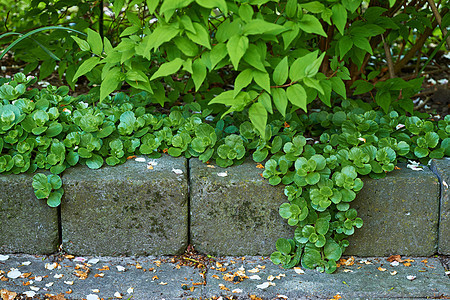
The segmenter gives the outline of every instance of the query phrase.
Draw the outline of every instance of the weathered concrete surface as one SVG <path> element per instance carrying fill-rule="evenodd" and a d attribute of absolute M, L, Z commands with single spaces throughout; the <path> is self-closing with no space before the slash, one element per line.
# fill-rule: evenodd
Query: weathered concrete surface
<path fill-rule="evenodd" d="M 427 256 L 435 254 L 437 249 L 439 210 L 439 181 L 435 174 L 426 167 L 421 171 L 414 171 L 401 164 L 399 170 L 395 170 L 382 179 L 363 178 L 364 186 L 355 200 L 351 203 L 351 207 L 356 208 L 359 216 L 364 220 L 364 226 L 360 229 L 355 230 L 355 234 L 348 238 L 350 244 L 345 253 L 349 255 L 370 256 L 384 256 L 394 254 L 406 255 Z"/>
<path fill-rule="evenodd" d="M 65 192 L 61 209 L 63 248 L 70 253 L 80 255 L 171 255 L 183 252 L 188 243 L 188 193 L 186 159 L 164 156 L 156 161 L 148 159 L 144 162 L 129 160 L 125 164 L 113 167 L 106 167 L 96 170 L 90 170 L 85 167 L 77 167 L 67 170 L 64 174 L 63 179 Z M 154 161 L 153 169 L 147 167 L 149 161 Z"/>
<path fill-rule="evenodd" d="M 0 175 L 0 253 L 14 253 L 47 254 L 57 251 L 59 237 L 58 232 L 58 213 L 57 208 L 51 208 L 47 205 L 45 200 L 39 200 L 35 197 L 32 185 L 33 174 L 13 174 L 9 175 Z"/>
<path fill-rule="evenodd" d="M 288 200 L 284 195 L 284 187 L 280 186 L 274 187 L 269 184 L 267 180 L 261 177 L 262 170 L 257 168 L 253 161 L 247 161 L 241 165 L 225 169 L 217 167 L 212 168 L 196 159 L 190 159 L 190 166 L 190 225 L 191 242 L 199 252 L 215 255 L 270 255 L 275 249 L 275 243 L 278 238 L 283 237 L 290 238 L 293 234 L 294 228 L 289 226 L 286 221 L 279 216 L 278 210 L 280 205 Z"/>
<path fill-rule="evenodd" d="M 344 300 L 365 299 L 429 299 L 433 298 L 446 299 L 450 294 L 450 281 L 437 258 L 410 257 L 410 266 L 399 265 L 394 267 L 384 258 L 355 259 L 354 265 L 341 267 L 333 274 L 320 273 L 314 270 L 303 270 L 305 274 L 297 274 L 294 269 L 286 270 L 271 263 L 267 257 L 228 257 L 215 259 L 221 264 L 208 263 L 201 269 L 177 265 L 178 261 L 172 262 L 172 257 L 151 257 L 129 258 L 97 257 L 98 263 L 87 258 L 83 264 L 79 258 L 71 259 L 56 257 L 49 258 L 23 255 L 11 255 L 6 261 L 0 261 L 0 269 L 6 273 L 0 276 L 7 277 L 7 272 L 12 268 L 16 268 L 22 273 L 31 273 L 28 278 L 0 280 L 0 290 L 5 289 L 12 292 L 21 293 L 39 288 L 35 293 L 40 296 L 47 294 L 65 294 L 66 299 L 87 299 L 87 295 L 96 295 L 100 298 L 109 299 L 117 299 L 114 293 L 120 293 L 123 299 L 144 300 L 160 299 L 212 299 L 223 295 L 224 299 L 250 299 L 249 294 L 267 300 L 287 298 L 277 296 L 282 295 L 294 300 L 330 299 L 339 294 Z M 257 275 L 260 279 L 254 279 L 242 277 L 236 282 L 226 281 L 227 276 L 239 271 L 247 277 Z M 270 275 L 275 277 L 271 282 L 276 284 L 265 289 L 257 287 L 266 282 Z M 58 262 L 60 267 L 51 270 L 45 269 L 45 263 Z M 76 278 L 76 271 L 88 271 L 86 279 Z M 125 267 L 125 271 L 118 271 L 117 266 Z M 42 276 L 42 281 L 36 281 L 36 276 Z M 206 271 L 205 281 L 200 273 Z M 407 276 L 416 276 L 410 281 Z M 67 294 L 70 289 L 73 293 Z"/>
<path fill-rule="evenodd" d="M 438 252 L 446 255 L 450 255 L 450 191 L 449 187 L 450 181 L 450 158 L 445 158 L 443 159 L 433 159 L 431 162 L 431 168 L 433 172 L 437 175 L 439 179 L 441 184 L 440 197 L 440 208 L 439 231 L 439 235 Z"/>

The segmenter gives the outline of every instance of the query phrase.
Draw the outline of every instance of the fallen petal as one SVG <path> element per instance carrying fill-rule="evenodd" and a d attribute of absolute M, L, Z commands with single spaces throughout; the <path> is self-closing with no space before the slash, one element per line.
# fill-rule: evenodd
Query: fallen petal
<path fill-rule="evenodd" d="M 90 259 L 88 262 L 88 264 L 95 264 L 99 262 L 99 259 Z"/>
<path fill-rule="evenodd" d="M 122 299 L 122 294 L 118 292 L 115 292 L 114 295 L 114 297 L 121 299 Z"/>
<path fill-rule="evenodd" d="M 294 267 L 294 271 L 298 274 L 305 274 L 305 272 L 299 267 Z"/>
<path fill-rule="evenodd" d="M 22 263 L 23 266 L 27 266 L 31 264 L 31 262 L 30 261 L 26 261 Z"/>
<path fill-rule="evenodd" d="M 249 279 L 256 280 L 261 280 L 261 277 L 258 275 L 253 275 L 249 277 Z"/>
<path fill-rule="evenodd" d="M 232 293 L 241 293 L 244 291 L 241 289 L 236 289 L 232 290 Z"/>
<path fill-rule="evenodd" d="M 27 291 L 23 293 L 28 297 L 30 297 L 30 298 L 35 296 L 36 294 L 36 292 L 32 291 Z"/>
<path fill-rule="evenodd" d="M 36 291 L 36 292 L 40 290 L 40 288 L 39 287 L 31 286 L 29 288 L 34 291 Z"/>
<path fill-rule="evenodd" d="M 86 296 L 86 300 L 98 300 L 100 299 L 98 295 L 92 294 L 90 294 Z"/>
<path fill-rule="evenodd" d="M 0 255 L 0 261 L 4 261 L 9 259 L 9 256 L 7 255 Z"/>
<path fill-rule="evenodd" d="M 261 284 L 256 286 L 257 288 L 261 289 L 265 289 L 269 287 L 270 285 L 270 283 L 269 282 L 265 282 Z"/>
<path fill-rule="evenodd" d="M 173 172 L 178 175 L 184 174 L 182 173 L 184 172 L 180 169 L 176 169 L 172 168 L 172 172 Z"/>
<path fill-rule="evenodd" d="M 23 274 L 17 269 L 10 269 L 12 270 L 7 273 L 7 277 L 12 278 L 10 279 L 15 279 L 21 276 Z"/>
<path fill-rule="evenodd" d="M 132 287 L 131 287 L 127 289 L 127 293 L 130 294 L 134 292 L 134 288 Z"/>
<path fill-rule="evenodd" d="M 220 177 L 224 177 L 228 176 L 227 171 L 225 172 L 220 172 L 216 174 Z"/>
<path fill-rule="evenodd" d="M 65 284 L 69 285 L 73 285 L 75 283 L 72 281 L 64 281 Z"/>
<path fill-rule="evenodd" d="M 59 279 L 63 277 L 65 275 L 63 274 L 56 274 L 55 273 L 54 278 Z"/>
<path fill-rule="evenodd" d="M 415 277 L 417 276 L 410 275 L 409 276 L 408 274 L 407 279 L 411 281 L 417 278 Z"/>
<path fill-rule="evenodd" d="M 142 157 L 139 157 L 135 159 L 135 161 L 140 162 L 146 162 L 146 159 Z"/>
<path fill-rule="evenodd" d="M 397 274 L 399 272 L 395 271 L 393 271 L 389 273 L 393 276 Z"/>
<path fill-rule="evenodd" d="M 116 267 L 119 272 L 122 272 L 126 270 L 126 268 L 122 266 L 119 265 L 117 266 Z"/>

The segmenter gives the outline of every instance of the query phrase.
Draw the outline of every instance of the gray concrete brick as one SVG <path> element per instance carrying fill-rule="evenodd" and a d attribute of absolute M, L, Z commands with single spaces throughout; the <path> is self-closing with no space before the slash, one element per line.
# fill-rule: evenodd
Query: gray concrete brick
<path fill-rule="evenodd" d="M 294 228 L 289 226 L 286 221 L 279 216 L 278 210 L 280 205 L 288 200 L 284 195 L 284 187 L 280 186 L 274 187 L 269 184 L 267 180 L 261 177 L 262 170 L 257 168 L 255 163 L 249 160 L 239 166 L 235 166 L 225 169 L 217 167 L 211 168 L 196 159 L 190 159 L 190 184 L 191 192 L 190 208 L 191 220 L 190 232 L 191 242 L 199 252 L 215 255 L 270 255 L 275 249 L 275 241 L 281 237 L 289 238 L 293 236 Z M 217 174 L 226 172 L 227 176 L 222 177 Z"/>
<path fill-rule="evenodd" d="M 66 171 L 63 177 L 65 193 L 62 203 L 61 211 L 63 246 L 65 250 L 73 254 L 84 255 L 170 255 L 182 253 L 187 246 L 188 238 L 188 195 L 186 159 L 163 156 L 152 169 L 147 169 L 147 163 L 130 160 L 122 165 L 94 170 L 79 166 Z M 183 174 L 176 174 L 175 170 L 181 170 Z"/>
<path fill-rule="evenodd" d="M 33 174 L 13 174 L 9 175 L 0 175 L 0 218 L 1 222 L 0 229 L 0 253 L 14 253 L 47 254 L 57 251 L 59 237 L 58 232 L 58 213 L 57 208 L 51 208 L 47 205 L 45 200 L 39 200 L 35 197 L 32 185 L 32 180 Z"/>
<path fill-rule="evenodd" d="M 449 187 L 450 181 L 450 158 L 446 158 L 442 159 L 433 159 L 431 162 L 431 168 L 433 172 L 437 175 L 441 183 L 440 204 L 439 234 L 438 250 L 439 254 L 450 255 L 450 191 Z"/>
<path fill-rule="evenodd" d="M 350 244 L 345 253 L 349 255 L 370 256 L 382 256 L 395 254 L 406 255 L 428 256 L 436 253 L 437 248 L 439 209 L 439 181 L 435 174 L 426 167 L 421 171 L 414 171 L 401 164 L 401 170 L 395 170 L 382 179 L 363 178 L 364 186 L 355 200 L 351 203 L 351 207 L 356 208 L 359 216 L 364 220 L 364 226 L 360 229 L 355 230 L 355 234 L 348 239 Z"/>

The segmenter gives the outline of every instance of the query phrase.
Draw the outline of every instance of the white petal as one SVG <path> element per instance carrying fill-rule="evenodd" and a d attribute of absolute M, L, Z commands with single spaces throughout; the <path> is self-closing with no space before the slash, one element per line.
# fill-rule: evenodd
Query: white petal
<path fill-rule="evenodd" d="M 80 262 L 84 263 L 87 259 L 83 257 L 77 257 L 73 259 L 75 260 L 74 261 Z"/>
<path fill-rule="evenodd" d="M 273 281 L 275 278 L 275 276 L 271 275 L 270 274 L 267 278 L 268 281 Z"/>
<path fill-rule="evenodd" d="M 58 265 L 56 262 L 55 263 L 51 263 L 50 265 L 50 263 L 46 263 L 45 266 L 46 269 L 51 270 L 55 269 Z"/>
<path fill-rule="evenodd" d="M 130 294 L 134 292 L 134 288 L 132 287 L 131 287 L 127 289 L 127 293 Z"/>
<path fill-rule="evenodd" d="M 40 290 L 40 288 L 39 287 L 31 286 L 29 288 L 34 291 L 36 291 L 36 292 Z"/>
<path fill-rule="evenodd" d="M 59 279 L 63 277 L 65 275 L 63 274 L 56 274 L 55 273 L 54 278 Z"/>
<path fill-rule="evenodd" d="M 270 286 L 269 282 L 265 282 L 261 284 L 256 286 L 257 288 L 261 289 L 265 289 L 269 287 Z"/>
<path fill-rule="evenodd" d="M 88 264 L 95 264 L 99 262 L 99 259 L 90 259 L 88 262 Z"/>
<path fill-rule="evenodd" d="M 10 279 L 15 279 L 21 276 L 23 274 L 17 269 L 10 269 L 12 270 L 7 273 L 7 277 L 12 278 Z"/>
<path fill-rule="evenodd" d="M 258 275 L 253 275 L 249 277 L 250 279 L 255 280 L 261 280 L 261 277 Z"/>
<path fill-rule="evenodd" d="M 72 281 L 64 281 L 65 284 L 69 285 L 73 285 L 75 283 Z"/>
<path fill-rule="evenodd" d="M 7 255 L 0 255 L 0 261 L 4 261 L 9 259 L 9 256 Z"/>
<path fill-rule="evenodd" d="M 176 169 L 172 168 L 172 172 L 173 172 L 178 175 L 184 174 L 182 173 L 184 172 L 180 169 Z"/>
<path fill-rule="evenodd" d="M 294 267 L 294 271 L 298 274 L 305 274 L 305 272 L 299 267 Z"/>
<path fill-rule="evenodd" d="M 398 266 L 399 264 L 399 262 L 398 261 L 394 261 L 389 264 L 392 266 Z"/>
<path fill-rule="evenodd" d="M 116 267 L 119 272 L 122 272 L 126 270 L 126 268 L 122 266 L 119 265 L 117 266 Z"/>
<path fill-rule="evenodd" d="M 86 299 L 89 300 L 98 300 L 100 299 L 98 295 L 92 294 L 88 294 L 90 295 L 87 295 Z"/>
<path fill-rule="evenodd" d="M 91 291 L 94 293 L 100 293 L 100 290 L 98 289 L 92 289 Z"/>
<path fill-rule="evenodd" d="M 117 292 L 115 292 L 114 295 L 114 297 L 121 299 L 122 297 L 121 293 Z"/>
<path fill-rule="evenodd" d="M 47 287 L 49 287 L 53 286 L 54 283 L 52 282 L 50 282 L 44 285 Z"/>
<path fill-rule="evenodd" d="M 411 281 L 417 278 L 415 277 L 417 276 L 410 275 L 409 276 L 408 274 L 407 279 Z"/>
<path fill-rule="evenodd" d="M 244 291 L 241 289 L 236 289 L 232 290 L 232 293 L 241 293 Z"/>
<path fill-rule="evenodd" d="M 140 162 L 146 162 L 146 159 L 142 157 L 139 157 L 135 159 L 135 161 Z"/>
<path fill-rule="evenodd" d="M 403 124 L 399 124 L 396 126 L 396 130 L 398 130 L 405 127 L 405 125 Z"/>
<path fill-rule="evenodd" d="M 26 261 L 22 263 L 22 265 L 27 266 L 31 264 L 31 262 L 30 261 Z"/>
<path fill-rule="evenodd" d="M 27 291 L 23 293 L 28 297 L 34 297 L 36 294 L 36 292 L 32 291 Z"/>
<path fill-rule="evenodd" d="M 254 268 L 252 269 L 247 271 L 247 272 L 252 273 L 258 273 L 259 271 L 259 269 L 258 268 Z"/>
<path fill-rule="evenodd" d="M 224 177 L 228 176 L 227 171 L 225 172 L 220 172 L 216 174 L 220 177 Z"/>
<path fill-rule="evenodd" d="M 35 279 L 35 281 L 39 282 L 42 281 L 43 277 L 41 276 L 36 276 Z"/>

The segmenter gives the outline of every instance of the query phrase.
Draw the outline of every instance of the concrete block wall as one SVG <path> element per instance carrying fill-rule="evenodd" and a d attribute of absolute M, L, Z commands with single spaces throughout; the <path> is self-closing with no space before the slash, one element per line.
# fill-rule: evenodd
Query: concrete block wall
<path fill-rule="evenodd" d="M 62 175 L 65 192 L 61 207 L 57 209 L 48 208 L 45 201 L 35 199 L 31 185 L 33 175 L 0 175 L 0 220 L 0 253 L 18 253 L 45 254 L 56 252 L 61 241 L 65 251 L 78 255 L 171 255 L 182 253 L 190 242 L 200 252 L 215 255 L 268 255 L 275 250 L 275 240 L 280 237 L 292 238 L 294 228 L 289 226 L 278 214 L 279 205 L 287 201 L 282 186 L 272 187 L 260 176 L 262 172 L 251 159 L 241 165 L 224 169 L 204 164 L 196 159 L 175 158 L 164 156 L 156 161 L 141 156 L 144 161 L 129 160 L 123 165 L 93 170 L 80 166 L 68 170 Z M 379 181 L 364 177 L 365 186 L 352 203 L 364 221 L 364 226 L 349 238 L 350 245 L 345 254 L 364 256 L 383 256 L 392 254 L 426 256 L 438 253 L 450 255 L 450 213 L 448 183 L 450 179 L 450 159 L 432 160 L 431 170 L 413 171 L 404 166 Z"/>

